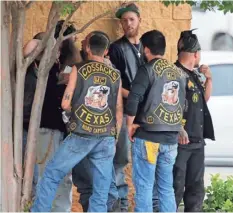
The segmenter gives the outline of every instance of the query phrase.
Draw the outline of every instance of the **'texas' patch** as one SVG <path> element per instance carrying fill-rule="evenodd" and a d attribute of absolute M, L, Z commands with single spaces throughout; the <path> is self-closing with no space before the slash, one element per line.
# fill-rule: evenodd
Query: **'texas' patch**
<path fill-rule="evenodd" d="M 156 109 L 154 112 L 154 113 L 159 119 L 160 120 L 165 123 L 171 125 L 175 125 L 180 123 L 182 119 L 182 109 L 180 105 L 181 104 L 179 104 L 177 109 L 174 111 L 170 111 L 165 108 L 161 103 Z"/>
<path fill-rule="evenodd" d="M 108 108 L 102 113 L 95 113 L 89 110 L 85 105 L 81 105 L 75 112 L 76 117 L 83 123 L 89 126 L 96 127 L 102 127 L 106 126 L 111 123 L 111 122 L 113 118 L 112 114 L 109 108 Z"/>
<path fill-rule="evenodd" d="M 115 83 L 120 77 L 120 73 L 110 67 L 109 67 L 104 64 L 96 62 L 91 62 L 86 64 L 79 69 L 79 73 L 83 78 L 83 79 L 87 80 L 90 76 L 97 73 L 101 73 L 107 76 L 111 79 L 112 83 Z"/>

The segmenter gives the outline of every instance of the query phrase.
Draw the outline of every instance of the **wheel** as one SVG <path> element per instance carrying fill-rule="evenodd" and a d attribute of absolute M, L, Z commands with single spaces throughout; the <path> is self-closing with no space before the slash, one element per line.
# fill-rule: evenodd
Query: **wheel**
<path fill-rule="evenodd" d="M 212 43 L 212 50 L 218 50 L 229 51 L 233 51 L 233 37 L 229 36 L 231 35 L 225 34 L 221 34 L 217 35 L 214 39 Z"/>

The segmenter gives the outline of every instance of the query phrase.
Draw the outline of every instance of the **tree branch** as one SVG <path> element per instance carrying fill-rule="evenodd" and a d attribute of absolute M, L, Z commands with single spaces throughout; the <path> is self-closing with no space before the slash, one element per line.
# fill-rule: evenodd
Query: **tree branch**
<path fill-rule="evenodd" d="M 11 13 L 12 19 L 11 23 L 12 27 L 11 35 L 10 48 L 10 67 L 11 78 L 12 84 L 12 89 L 13 95 L 15 89 L 13 88 L 15 85 L 16 75 L 15 77 L 16 67 L 16 51 L 17 39 L 17 35 L 18 15 L 18 11 L 15 4 L 11 2 Z M 13 96 L 14 98 L 14 95 Z"/>
<path fill-rule="evenodd" d="M 97 20 L 111 13 L 113 11 L 111 10 L 108 11 L 95 17 L 89 21 L 79 29 L 72 33 L 66 36 L 64 36 L 63 40 L 64 40 L 68 39 L 77 34 L 81 33 L 88 27 Z"/>
<path fill-rule="evenodd" d="M 55 61 L 56 55 L 51 55 L 52 50 L 54 47 L 54 33 L 56 25 L 60 15 L 61 4 L 56 4 L 56 2 L 53 2 L 49 15 L 47 25 L 47 29 L 45 34 L 41 42 L 36 49 L 29 58 L 25 59 L 27 64 L 31 63 L 44 47 L 46 43 L 46 46 L 42 58 L 40 61 L 39 69 L 38 74 L 39 72 L 37 83 L 34 101 L 33 102 L 32 111 L 30 119 L 29 129 L 27 141 L 25 160 L 25 166 L 23 182 L 22 198 L 21 203 L 22 210 L 29 200 L 30 202 L 33 176 L 33 172 L 35 163 L 36 138 L 39 130 L 41 111 L 46 87 L 49 71 L 51 68 L 49 62 L 53 59 L 53 65 Z M 39 95 L 40 96 L 38 101 L 37 99 Z M 43 83 L 43 85 L 39 84 Z M 39 87 L 42 86 L 43 88 Z M 59 48 L 59 46 L 56 47 Z"/>
<path fill-rule="evenodd" d="M 67 28 L 67 25 L 73 15 L 77 10 L 83 3 L 84 2 L 78 2 L 74 4 L 75 9 L 72 11 L 73 12 L 69 14 L 65 20 L 65 21 L 62 26 L 62 28 L 59 34 L 58 40 L 61 40 L 59 39 L 63 40 L 63 34 Z"/>
<path fill-rule="evenodd" d="M 25 5 L 26 10 L 29 9 L 34 2 L 35 1 L 31 0 L 26 4 L 26 7 Z"/>
<path fill-rule="evenodd" d="M 55 45 L 52 51 L 52 56 L 57 55 L 58 50 L 61 44 L 64 39 L 64 36 L 63 35 L 65 31 L 67 28 L 67 24 L 72 17 L 73 15 L 81 5 L 82 4 L 85 2 L 78 2 L 74 4 L 75 9 L 72 12 L 72 13 L 68 15 L 64 22 L 62 26 L 62 28 L 59 34 L 59 37 L 58 37 Z M 50 63 L 54 63 L 53 60 L 50 60 Z"/>
<path fill-rule="evenodd" d="M 109 14 L 115 11 L 120 8 L 124 3 L 125 5 L 125 2 L 122 3 L 118 6 L 110 10 L 106 11 L 106 12 L 95 17 L 89 21 L 79 29 L 72 33 L 66 36 L 64 36 L 63 40 L 69 39 L 71 37 L 77 34 L 81 33 L 92 24 L 97 20 L 103 17 L 104 17 Z M 128 1 L 127 4 L 133 3 L 135 1 Z"/>
<path fill-rule="evenodd" d="M 47 29 L 44 35 L 42 40 L 37 47 L 29 56 L 25 58 L 25 66 L 29 66 L 41 52 L 44 49 L 51 34 L 54 30 L 58 20 L 60 16 L 59 14 L 60 10 L 60 6 L 54 2 L 53 1 L 50 11 L 47 24 Z"/>
<path fill-rule="evenodd" d="M 15 95 L 14 108 L 14 169 L 15 167 L 14 174 L 17 185 L 15 193 L 16 193 L 16 209 L 20 209 L 20 199 L 22 179 L 23 175 L 22 166 L 22 151 L 23 129 L 23 111 L 21 106 L 23 106 L 24 92 L 24 82 L 26 71 L 26 69 L 23 63 L 23 43 L 24 29 L 26 12 L 25 8 L 17 6 L 15 9 L 18 11 L 18 17 L 17 29 L 16 58 L 17 71 L 16 78 L 16 85 L 15 89 L 16 91 Z"/>
<path fill-rule="evenodd" d="M 25 7 L 27 3 L 28 2 L 24 1 L 18 0 L 20 1 L 13 1 L 19 6 L 17 7 L 21 9 L 25 8 Z"/>
<path fill-rule="evenodd" d="M 23 43 L 24 29 L 25 17 L 25 13 L 24 9 L 15 8 L 18 10 L 18 21 L 17 28 L 18 26 L 17 33 L 17 40 L 16 47 L 17 51 L 16 58 L 17 67 L 20 71 L 21 66 L 22 68 L 23 62 Z"/>

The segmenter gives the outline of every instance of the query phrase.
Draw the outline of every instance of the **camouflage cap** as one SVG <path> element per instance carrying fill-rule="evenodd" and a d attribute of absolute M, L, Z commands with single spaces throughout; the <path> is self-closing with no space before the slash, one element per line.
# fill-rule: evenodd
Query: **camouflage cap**
<path fill-rule="evenodd" d="M 177 45 L 178 55 L 181 52 L 188 52 L 193 53 L 201 50 L 201 47 L 197 37 L 196 34 L 191 33 L 196 29 L 192 29 L 194 30 L 190 30 L 181 32 L 181 34 Z"/>
<path fill-rule="evenodd" d="M 121 8 L 118 9 L 115 15 L 116 17 L 120 19 L 125 12 L 130 12 L 128 11 L 134 12 L 139 16 L 140 16 L 140 12 L 138 7 L 133 3 L 129 4 L 123 4 Z"/>

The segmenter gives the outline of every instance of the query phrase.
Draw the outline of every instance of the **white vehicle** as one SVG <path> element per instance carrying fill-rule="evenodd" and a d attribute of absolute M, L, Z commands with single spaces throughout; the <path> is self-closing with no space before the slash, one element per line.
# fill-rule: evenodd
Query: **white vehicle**
<path fill-rule="evenodd" d="M 207 103 L 212 117 L 215 133 L 216 141 L 206 140 L 205 155 L 206 157 L 205 162 L 207 166 L 233 166 L 233 52 L 227 52 L 213 51 L 209 52 L 201 52 L 201 64 L 209 65 L 212 73 L 213 85 L 213 90 L 210 99 Z"/>
<path fill-rule="evenodd" d="M 195 34 L 197 34 L 199 42 L 200 42 L 202 50 L 210 50 L 233 51 L 233 14 L 229 13 L 225 14 L 221 11 L 215 10 L 217 11 L 204 11 L 197 6 L 192 8 L 192 14 L 191 29 L 197 28 L 199 29 L 195 31 Z"/>

